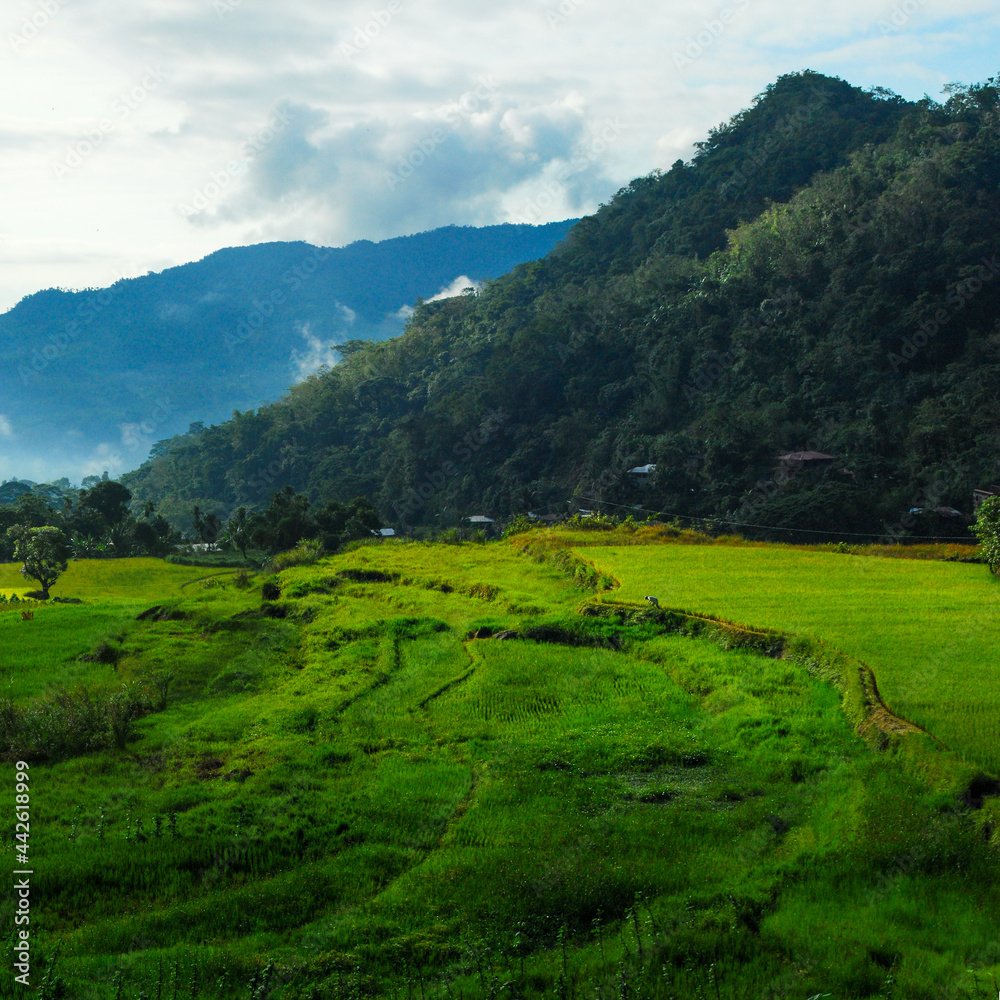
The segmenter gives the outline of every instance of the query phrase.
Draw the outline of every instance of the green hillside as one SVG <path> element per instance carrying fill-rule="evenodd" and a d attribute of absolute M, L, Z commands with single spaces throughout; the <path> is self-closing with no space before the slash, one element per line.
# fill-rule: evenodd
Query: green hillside
<path fill-rule="evenodd" d="M 197 423 L 224 420 L 234 412 L 279 397 L 293 382 L 331 360 L 329 345 L 350 340 L 379 340 L 401 333 L 407 309 L 422 298 L 430 298 L 463 276 L 475 281 L 498 277 L 518 263 L 543 257 L 563 238 L 574 220 L 541 226 L 450 227 L 376 243 L 361 240 L 343 248 L 319 247 L 297 241 L 224 248 L 197 262 L 115 282 L 111 287 L 75 291 L 48 289 L 26 297 L 0 317 L 0 400 L 11 429 L 0 457 L 0 474 L 22 474 L 42 460 L 53 476 L 71 475 L 79 482 L 81 470 L 101 462 L 114 473 L 136 466 L 147 457 L 152 443 Z"/>
<path fill-rule="evenodd" d="M 1000 970 L 995 805 L 956 754 L 867 702 L 853 666 L 836 650 L 653 608 L 635 600 L 628 572 L 622 593 L 592 593 L 608 583 L 568 556 L 567 545 L 629 539 L 631 557 L 682 561 L 702 549 L 662 543 L 663 531 L 587 533 L 550 535 L 547 552 L 538 533 L 484 546 L 379 542 L 268 578 L 214 575 L 143 559 L 76 563 L 57 586 L 83 604 L 0 610 L 0 634 L 11 679 L 0 713 L 4 754 L 30 763 L 33 974 L 67 998 L 203 998 L 648 996 L 684 1000 L 716 996 L 971 997 Z M 742 549 L 717 546 L 718 573 L 740 580 Z M 960 601 L 967 584 L 949 574 L 936 581 L 944 600 Z M 905 620 L 905 606 L 888 601 L 885 628 Z M 596 557 L 615 570 L 623 550 L 602 547 Z M 10 565 L 0 568 L 0 594 L 20 580 Z M 38 656 L 55 635 L 63 658 Z M 870 595 L 870 577 L 858 573 L 853 589 Z"/>
<path fill-rule="evenodd" d="M 635 181 L 575 229 L 550 256 L 489 284 L 480 295 L 422 306 L 401 338 L 358 351 L 332 372 L 311 378 L 278 402 L 214 428 L 161 443 L 151 461 L 127 479 L 139 502 L 154 498 L 178 518 L 195 502 L 224 512 L 237 503 L 261 504 L 256 474 L 268 468 L 315 500 L 371 495 L 395 524 L 455 524 L 460 516 L 592 507 L 597 500 L 748 525 L 887 535 L 964 536 L 964 521 L 907 513 L 949 505 L 968 516 L 973 488 L 996 480 L 999 449 L 995 409 L 1000 161 L 996 81 L 953 91 L 946 103 L 908 103 L 882 90 L 862 91 L 841 81 L 807 73 L 780 78 L 749 108 L 712 132 L 691 161 Z M 835 456 L 821 469 L 779 470 L 775 456 L 807 450 Z M 657 468 L 642 481 L 626 470 L 648 463 Z"/>

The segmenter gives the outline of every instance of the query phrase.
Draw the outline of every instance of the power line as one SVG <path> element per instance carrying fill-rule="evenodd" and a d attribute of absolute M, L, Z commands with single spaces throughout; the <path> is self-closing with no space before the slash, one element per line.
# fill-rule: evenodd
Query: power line
<path fill-rule="evenodd" d="M 861 533 L 829 531 L 818 529 L 800 529 L 778 526 L 770 526 L 729 520 L 722 518 L 683 515 L 644 508 L 640 506 L 620 504 L 601 500 L 592 500 L 587 502 L 615 507 L 622 509 L 695 522 L 708 522 L 735 527 L 754 528 L 762 530 L 781 531 L 796 533 L 830 535 L 830 536 L 862 538 L 880 538 L 885 536 L 874 533 Z M 939 536 L 919 537 L 919 541 L 945 541 L 973 543 L 969 536 L 961 537 Z M 565 502 L 572 504 L 576 502 L 571 499 Z"/>

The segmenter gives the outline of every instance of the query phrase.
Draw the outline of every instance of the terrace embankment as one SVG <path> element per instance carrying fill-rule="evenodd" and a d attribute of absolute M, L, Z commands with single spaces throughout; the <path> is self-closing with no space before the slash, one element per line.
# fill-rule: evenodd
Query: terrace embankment
<path fill-rule="evenodd" d="M 876 750 L 885 751 L 907 737 L 916 737 L 920 757 L 924 746 L 934 757 L 944 753 L 957 760 L 958 755 L 936 735 L 891 708 L 881 695 L 874 670 L 867 664 L 820 640 L 791 634 L 777 629 L 756 627 L 714 615 L 638 603 L 610 595 L 607 591 L 623 589 L 621 581 L 572 550 L 522 544 L 518 548 L 523 554 L 544 560 L 553 558 L 579 584 L 598 593 L 578 606 L 578 612 L 585 617 L 611 623 L 623 630 L 623 636 L 638 638 L 652 634 L 676 634 L 713 641 L 724 648 L 753 651 L 772 658 L 787 658 L 803 664 L 813 673 L 824 678 L 840 690 L 844 709 L 858 733 Z M 964 786 L 974 779 L 967 765 L 958 766 L 958 780 Z M 955 768 L 945 767 L 941 773 L 953 772 L 949 785 L 955 780 Z M 939 772 L 936 764 L 930 770 Z"/>
<path fill-rule="evenodd" d="M 944 750 L 948 748 L 933 735 L 895 712 L 886 704 L 879 691 L 875 674 L 869 666 L 838 653 L 831 656 L 822 644 L 799 639 L 774 630 L 753 628 L 747 625 L 679 609 L 649 608 L 631 603 L 605 597 L 585 602 L 579 609 L 582 615 L 613 621 L 621 627 L 707 639 L 727 649 L 744 649 L 775 658 L 789 658 L 804 663 L 813 671 L 832 681 L 844 693 L 846 705 L 859 733 L 884 749 L 887 739 L 916 734 L 926 736 Z"/>

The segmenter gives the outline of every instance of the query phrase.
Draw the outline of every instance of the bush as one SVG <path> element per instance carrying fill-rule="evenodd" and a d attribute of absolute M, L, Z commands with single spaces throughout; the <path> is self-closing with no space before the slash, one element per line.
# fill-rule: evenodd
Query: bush
<path fill-rule="evenodd" d="M 48 760 L 64 758 L 95 750 L 125 747 L 133 734 L 133 723 L 153 710 L 152 700 L 145 688 L 133 683 L 124 685 L 119 690 L 111 692 L 79 687 L 34 700 L 23 706 L 17 705 L 10 699 L 0 699 L 0 755 L 9 760 Z"/>
<path fill-rule="evenodd" d="M 83 655 L 79 659 L 86 662 L 93 662 L 106 665 L 116 665 L 124 654 L 123 650 L 106 641 L 102 641 L 97 645 L 92 653 Z"/>
<path fill-rule="evenodd" d="M 595 511 L 590 516 L 574 515 L 563 523 L 573 529 L 593 531 L 606 531 L 611 530 L 620 525 L 620 520 L 613 515 L 609 515 L 599 511 Z"/>
<path fill-rule="evenodd" d="M 236 558 L 232 552 L 215 552 L 211 553 L 188 554 L 184 553 L 167 555 L 164 559 L 168 564 L 195 567 L 218 568 L 222 569 L 229 568 L 237 569 L 245 566 L 245 562 L 241 559 Z"/>
<path fill-rule="evenodd" d="M 545 522 L 541 522 L 530 518 L 523 514 L 516 517 L 505 529 L 502 534 L 502 538 L 506 539 L 515 535 L 522 534 L 537 529 L 545 524 Z"/>
<path fill-rule="evenodd" d="M 977 515 L 977 520 L 973 530 L 980 540 L 982 547 L 982 553 L 994 576 L 1000 576 L 1000 497 L 991 496 L 980 505 Z"/>
<path fill-rule="evenodd" d="M 314 564 L 321 556 L 323 552 L 323 543 L 317 539 L 302 539 L 295 548 L 277 555 L 272 558 L 266 569 L 271 573 L 278 573 L 285 569 L 297 566 Z"/>

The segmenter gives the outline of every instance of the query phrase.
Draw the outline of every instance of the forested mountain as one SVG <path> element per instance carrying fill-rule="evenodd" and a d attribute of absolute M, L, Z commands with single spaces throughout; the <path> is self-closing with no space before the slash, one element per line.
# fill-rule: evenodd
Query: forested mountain
<path fill-rule="evenodd" d="M 0 474 L 43 476 L 132 468 L 145 458 L 152 443 L 195 422 L 224 420 L 234 411 L 275 399 L 299 378 L 331 360 L 329 344 L 349 340 L 383 339 L 401 333 L 410 306 L 463 278 L 477 281 L 501 275 L 518 263 L 545 256 L 567 232 L 573 221 L 542 226 L 451 227 L 377 243 L 361 241 L 344 248 L 322 248 L 299 242 L 271 243 L 220 250 L 197 262 L 81 293 L 50 289 L 27 297 L 0 318 L 0 454 Z"/>
<path fill-rule="evenodd" d="M 139 503 L 154 498 L 176 516 L 195 503 L 224 512 L 236 504 L 262 505 L 273 488 L 287 483 L 318 501 L 372 495 L 392 522 L 448 524 L 467 514 L 505 515 L 609 502 L 749 524 L 893 534 L 928 530 L 919 517 L 900 519 L 910 508 L 971 507 L 971 487 L 997 479 L 1000 421 L 996 405 L 1000 371 L 1000 142 L 997 81 L 952 90 L 946 102 L 908 102 L 882 89 L 867 91 L 807 71 L 780 78 L 747 109 L 711 132 L 692 160 L 632 182 L 542 261 L 520 266 L 478 294 L 422 305 L 400 338 L 359 349 L 332 371 L 309 378 L 275 404 L 157 446 L 154 458 L 126 479 Z M 775 457 L 806 450 L 835 459 L 781 465 Z M 957 518 L 935 534 L 964 531 Z M 648 477 L 627 470 L 655 464 Z"/>

